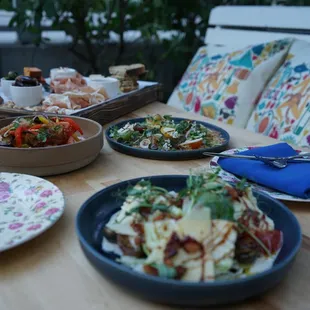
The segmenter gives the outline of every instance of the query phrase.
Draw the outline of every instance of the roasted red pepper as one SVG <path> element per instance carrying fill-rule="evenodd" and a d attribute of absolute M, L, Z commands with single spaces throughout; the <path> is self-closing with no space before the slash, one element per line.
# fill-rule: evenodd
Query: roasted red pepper
<path fill-rule="evenodd" d="M 23 126 L 18 127 L 15 131 L 15 137 L 16 145 L 17 147 L 21 147 L 22 145 L 22 134 L 27 128 Z"/>
<path fill-rule="evenodd" d="M 79 125 L 73 120 L 69 118 L 63 118 L 62 121 L 67 122 L 68 122 L 75 131 L 75 132 L 78 131 L 83 135 L 83 132 Z"/>
<path fill-rule="evenodd" d="M 31 125 L 30 129 L 38 129 L 42 127 L 44 125 L 42 124 L 37 124 L 32 126 Z"/>

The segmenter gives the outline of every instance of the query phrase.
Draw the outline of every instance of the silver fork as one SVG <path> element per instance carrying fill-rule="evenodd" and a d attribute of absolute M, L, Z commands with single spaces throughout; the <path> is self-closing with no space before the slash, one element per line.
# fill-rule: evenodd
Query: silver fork
<path fill-rule="evenodd" d="M 205 152 L 202 154 L 209 156 L 216 156 L 226 158 L 237 158 L 254 160 L 258 160 L 263 162 L 268 165 L 281 169 L 287 167 L 289 163 L 299 163 L 306 162 L 310 163 L 310 152 L 286 157 L 269 157 L 254 155 L 246 155 L 230 154 L 226 154 L 210 152 Z"/>

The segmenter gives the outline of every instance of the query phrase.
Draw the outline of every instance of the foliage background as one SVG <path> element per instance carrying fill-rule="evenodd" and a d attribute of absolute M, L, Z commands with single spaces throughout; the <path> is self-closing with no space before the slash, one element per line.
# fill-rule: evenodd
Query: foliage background
<path fill-rule="evenodd" d="M 141 62 L 145 63 L 149 71 L 148 79 L 161 81 L 161 71 L 163 64 L 173 63 L 173 72 L 169 72 L 172 79 L 172 85 L 176 85 L 199 46 L 203 45 L 203 41 L 208 24 L 209 15 L 212 8 L 218 5 L 269 5 L 273 4 L 292 5 L 310 5 L 310 0 L 280 1 L 267 1 L 251 0 L 247 1 L 221 0 L 69 0 L 17 0 L 13 1 L 7 0 L 0 0 L 0 8 L 15 12 L 9 26 L 16 28 L 20 35 L 24 33 L 32 34 L 30 43 L 42 48 L 48 42 L 40 35 L 45 26 L 44 20 L 49 20 L 47 26 L 55 30 L 63 30 L 74 39 L 67 49 L 82 62 L 86 64 L 87 70 L 82 74 L 99 73 L 107 74 L 107 65 L 103 70 L 102 61 L 110 51 L 107 47 L 111 33 L 116 33 L 119 37 L 115 53 L 110 64 L 122 64 L 130 55 L 130 63 Z M 126 42 L 124 35 L 127 30 L 139 30 L 142 36 L 133 42 Z M 158 31 L 169 31 L 174 29 L 175 33 L 171 38 L 161 40 L 158 35 Z M 140 52 L 130 53 L 134 44 Z M 172 89 L 165 89 L 166 100 Z"/>

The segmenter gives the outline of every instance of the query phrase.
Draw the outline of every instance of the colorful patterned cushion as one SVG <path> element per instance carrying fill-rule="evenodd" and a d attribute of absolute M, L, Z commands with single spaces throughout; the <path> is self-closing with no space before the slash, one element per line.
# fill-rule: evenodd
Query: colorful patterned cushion
<path fill-rule="evenodd" d="M 264 91 L 260 100 L 256 108 L 253 112 L 247 126 L 247 129 L 300 146 L 310 146 L 310 43 L 299 40 L 295 40 L 283 64 L 276 73 Z"/>
<path fill-rule="evenodd" d="M 254 103 L 257 97 L 272 75 L 281 63 L 292 41 L 288 39 L 284 39 L 254 46 L 223 55 L 208 56 L 206 46 L 199 49 L 193 59 L 186 71 L 179 84 L 169 99 L 168 104 L 173 106 L 180 107 L 190 112 L 199 113 L 208 117 L 244 128 L 254 108 Z"/>

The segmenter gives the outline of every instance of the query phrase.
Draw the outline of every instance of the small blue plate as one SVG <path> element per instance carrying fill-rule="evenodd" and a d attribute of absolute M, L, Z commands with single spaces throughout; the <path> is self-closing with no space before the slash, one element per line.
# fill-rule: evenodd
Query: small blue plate
<path fill-rule="evenodd" d="M 154 185 L 163 187 L 169 190 L 179 191 L 186 186 L 187 175 L 170 175 L 168 176 L 154 176 L 134 179 L 116 184 L 106 188 L 95 194 L 86 201 L 79 210 L 76 220 L 76 230 L 82 248 L 86 256 L 94 267 L 101 273 L 112 281 L 123 287 L 123 289 L 142 298 L 155 302 L 174 305 L 189 306 L 201 306 L 239 302 L 250 297 L 258 295 L 273 287 L 281 281 L 289 269 L 301 245 L 302 236 L 299 223 L 291 211 L 278 201 L 262 193 L 255 192 L 260 209 L 266 213 L 275 223 L 275 227 L 283 232 L 284 244 L 274 265 L 270 270 L 243 279 L 220 281 L 209 283 L 193 283 L 167 279 L 137 273 L 129 268 L 116 262 L 114 257 L 102 251 L 101 246 L 103 235 L 103 228 L 110 218 L 112 214 L 119 210 L 123 202 L 116 197 L 115 193 L 119 190 L 125 190 L 129 184 L 133 185 L 142 179 L 149 179 Z"/>
<path fill-rule="evenodd" d="M 157 150 L 141 149 L 125 145 L 125 144 L 116 141 L 110 137 L 110 132 L 112 127 L 116 126 L 120 128 L 124 126 L 128 123 L 133 124 L 131 123 L 144 122 L 146 118 L 136 118 L 117 123 L 112 125 L 106 130 L 105 135 L 108 142 L 112 149 L 125 154 L 137 157 L 159 160 L 170 160 L 174 161 L 179 160 L 184 160 L 197 159 L 206 157 L 202 152 L 222 152 L 227 148 L 230 138 L 229 134 L 221 128 L 202 121 L 196 121 L 197 123 L 215 131 L 219 132 L 224 141 L 221 145 L 208 148 L 193 150 L 189 150 L 165 151 Z M 173 117 L 172 119 L 177 123 L 188 119 L 181 118 L 177 118 Z"/>

